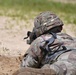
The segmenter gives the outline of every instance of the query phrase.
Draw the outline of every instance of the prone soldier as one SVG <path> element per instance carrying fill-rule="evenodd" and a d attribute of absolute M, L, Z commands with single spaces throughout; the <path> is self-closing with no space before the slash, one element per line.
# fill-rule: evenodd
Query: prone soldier
<path fill-rule="evenodd" d="M 51 12 L 47 11 L 49 12 L 45 12 L 41 13 L 35 18 L 33 31 L 32 32 L 28 32 L 29 42 L 29 44 L 31 44 L 29 48 L 25 54 L 22 60 L 21 66 L 23 69 L 23 66 L 25 70 L 24 70 L 25 72 L 26 68 L 30 67 L 32 68 L 36 68 L 31 70 L 33 70 L 33 72 L 37 67 L 37 71 L 39 69 L 44 70 L 46 67 L 47 71 L 49 68 L 51 72 L 52 70 L 53 74 L 50 73 L 49 75 L 76 75 L 76 41 L 70 36 L 66 34 L 60 33 L 62 31 L 63 27 L 63 23 L 59 17 L 55 14 Z M 42 73 L 44 72 L 42 71 L 41 71 Z M 16 74 L 18 75 L 20 73 Z M 43 74 L 46 75 L 48 74 Z"/>

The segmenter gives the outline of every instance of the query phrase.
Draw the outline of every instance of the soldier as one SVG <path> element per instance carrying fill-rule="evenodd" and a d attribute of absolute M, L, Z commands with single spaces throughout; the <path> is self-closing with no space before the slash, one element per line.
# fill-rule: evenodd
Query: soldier
<path fill-rule="evenodd" d="M 49 70 L 51 71 L 55 74 L 51 74 L 51 73 L 48 75 L 76 75 L 76 49 L 75 51 L 76 47 L 76 42 L 74 42 L 74 39 L 68 35 L 66 33 L 65 35 L 67 36 L 64 36 L 64 34 L 58 32 L 61 32 L 63 27 L 63 23 L 56 14 L 53 13 L 48 11 L 49 12 L 44 12 L 40 14 L 35 18 L 33 31 L 32 32 L 28 32 L 29 40 L 29 44 L 31 44 L 29 48 L 25 54 L 22 60 L 21 67 L 25 67 L 25 68 L 29 67 L 36 68 L 40 68 L 41 70 L 45 68 L 47 69 L 51 69 Z M 41 71 L 42 73 L 44 72 L 42 71 Z M 75 43 L 74 45 L 72 44 Z M 46 73 L 45 75 L 47 75 Z"/>

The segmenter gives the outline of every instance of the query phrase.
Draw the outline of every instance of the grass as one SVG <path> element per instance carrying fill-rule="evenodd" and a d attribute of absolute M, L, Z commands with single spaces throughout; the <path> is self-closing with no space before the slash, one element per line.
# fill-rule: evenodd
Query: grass
<path fill-rule="evenodd" d="M 14 17 L 12 18 L 16 17 L 20 19 L 25 19 L 26 20 L 30 18 L 32 18 L 32 19 L 39 13 L 45 11 L 51 11 L 55 13 L 60 17 L 61 17 L 61 18 L 64 22 L 65 23 L 71 23 L 76 24 L 76 4 L 66 3 L 55 2 L 48 0 L 0 0 L 0 15 L 3 16 L 1 15 L 7 16 Z M 27 15 L 29 16 L 26 16 Z"/>

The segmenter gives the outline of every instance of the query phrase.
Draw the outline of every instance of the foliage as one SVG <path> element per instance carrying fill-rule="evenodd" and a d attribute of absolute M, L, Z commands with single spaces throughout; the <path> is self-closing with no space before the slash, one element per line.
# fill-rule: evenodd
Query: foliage
<path fill-rule="evenodd" d="M 54 2 L 50 0 L 0 0 L 0 15 L 2 15 L 14 17 L 19 17 L 21 19 L 27 19 L 27 15 L 26 17 L 27 14 L 29 18 L 33 18 L 40 12 L 47 11 L 51 11 L 55 13 L 60 17 L 61 17 L 62 20 L 66 23 L 71 23 L 76 24 L 76 4 L 66 3 Z"/>

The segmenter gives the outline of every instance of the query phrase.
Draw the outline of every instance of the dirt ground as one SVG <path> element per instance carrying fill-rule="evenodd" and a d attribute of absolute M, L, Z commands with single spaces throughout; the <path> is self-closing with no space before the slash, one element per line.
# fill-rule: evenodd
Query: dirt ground
<path fill-rule="evenodd" d="M 26 44 L 26 40 L 24 40 L 22 39 L 26 36 L 26 32 L 29 30 L 31 30 L 31 28 L 27 29 L 26 27 L 20 28 L 21 25 L 22 27 L 23 22 L 21 21 L 18 23 L 16 23 L 14 19 L 13 21 L 12 19 L 8 17 L 0 16 L 0 75 L 12 75 L 13 72 L 17 70 L 20 66 L 20 62 L 21 58 L 24 54 L 28 48 L 30 46 Z M 70 26 L 65 27 L 67 26 L 64 26 L 66 32 L 69 32 L 67 33 L 75 37 L 75 33 L 69 30 L 70 29 L 72 28 L 72 25 L 68 25 Z M 9 26 L 14 25 L 12 28 Z M 33 22 L 31 20 L 28 22 Z"/>
<path fill-rule="evenodd" d="M 23 39 L 26 35 L 27 30 L 25 27 L 24 29 L 20 29 L 20 25 L 19 24 L 24 24 L 19 22 L 18 25 L 16 22 L 12 20 L 8 17 L 0 16 L 0 75 L 12 75 L 12 73 L 18 69 L 20 65 L 20 57 L 22 57 L 29 46 L 30 45 L 26 45 L 26 40 L 23 40 Z M 15 25 L 12 27 L 14 28 L 5 28 L 7 27 L 5 26 L 10 27 L 11 24 Z M 10 23 L 7 22 L 10 21 Z"/>

